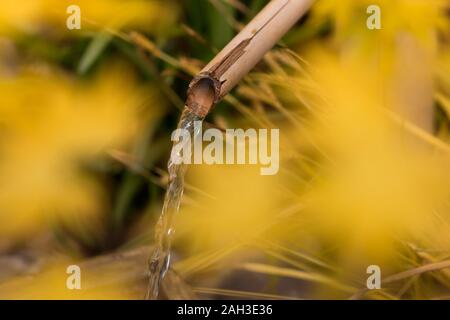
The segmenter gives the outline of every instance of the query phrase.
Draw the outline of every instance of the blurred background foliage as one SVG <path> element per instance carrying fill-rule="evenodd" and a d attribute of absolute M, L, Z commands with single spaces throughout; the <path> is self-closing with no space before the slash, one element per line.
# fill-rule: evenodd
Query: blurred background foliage
<path fill-rule="evenodd" d="M 449 168 L 450 70 L 449 4 L 440 0 L 317 0 L 312 9 L 208 117 L 204 126 L 222 128 L 281 128 L 281 171 L 276 177 L 262 177 L 254 166 L 201 166 L 191 168 L 177 226 L 174 268 L 197 296 L 211 298 L 243 297 L 248 298 L 448 298 L 450 285 L 450 172 Z M 18 6 L 15 2 L 2 3 L 0 10 L 0 298 L 141 298 L 144 291 L 129 293 L 127 280 L 116 284 L 128 271 L 119 259 L 112 259 L 108 271 L 86 271 L 91 280 L 102 274 L 106 285 L 76 293 L 64 290 L 67 263 L 87 261 L 93 257 L 152 245 L 153 227 L 161 209 L 167 179 L 166 164 L 171 146 L 170 137 L 184 105 L 186 89 L 192 77 L 269 1 L 265 0 L 97 0 L 93 1 L 29 0 Z M 383 290 L 364 292 L 368 265 L 382 266 Z M 366 29 L 367 6 L 378 3 L 382 11 L 382 30 Z M 77 3 L 81 9 L 81 30 L 66 29 L 66 7 Z M 10 278 L 37 273 L 50 267 L 32 283 Z"/>

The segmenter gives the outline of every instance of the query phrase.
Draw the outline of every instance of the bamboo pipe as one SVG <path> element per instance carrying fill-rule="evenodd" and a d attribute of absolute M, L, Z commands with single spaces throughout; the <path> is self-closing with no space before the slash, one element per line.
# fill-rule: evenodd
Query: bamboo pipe
<path fill-rule="evenodd" d="M 272 0 L 226 47 L 213 59 L 203 69 L 192 81 L 189 86 L 186 107 L 199 117 L 205 117 L 216 103 L 220 101 L 263 57 L 306 12 L 312 4 L 314 0 Z"/>

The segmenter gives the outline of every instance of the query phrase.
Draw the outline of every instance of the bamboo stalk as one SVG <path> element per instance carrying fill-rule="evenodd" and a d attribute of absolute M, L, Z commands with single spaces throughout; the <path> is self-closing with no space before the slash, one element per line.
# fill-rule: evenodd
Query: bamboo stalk
<path fill-rule="evenodd" d="M 208 63 L 205 67 L 191 82 L 188 91 L 188 96 L 186 107 L 192 112 L 201 117 L 206 116 L 214 105 L 224 97 L 264 56 L 281 38 L 306 12 L 310 7 L 314 0 L 272 0 L 217 56 Z"/>

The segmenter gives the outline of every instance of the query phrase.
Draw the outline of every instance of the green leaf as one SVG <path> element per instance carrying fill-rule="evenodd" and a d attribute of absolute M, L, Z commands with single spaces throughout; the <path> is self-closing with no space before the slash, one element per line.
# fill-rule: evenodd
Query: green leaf
<path fill-rule="evenodd" d="M 98 34 L 92 39 L 82 57 L 80 61 L 76 72 L 80 75 L 86 74 L 89 70 L 99 58 L 105 49 L 111 41 L 113 37 L 113 35 L 109 33 L 103 32 Z"/>

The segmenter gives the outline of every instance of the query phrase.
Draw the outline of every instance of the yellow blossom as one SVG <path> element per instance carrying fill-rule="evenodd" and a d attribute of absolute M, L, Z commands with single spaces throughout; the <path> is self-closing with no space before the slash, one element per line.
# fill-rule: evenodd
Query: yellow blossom
<path fill-rule="evenodd" d="M 2 155 L 0 159 L 0 236 L 15 234 L 23 235 L 46 227 L 50 221 L 62 213 L 69 216 L 77 216 L 98 213 L 103 199 L 103 192 L 99 185 L 81 169 L 81 162 L 99 157 L 106 149 L 114 147 L 123 147 L 138 130 L 149 116 L 156 115 L 156 105 L 148 109 L 142 89 L 135 85 L 128 69 L 111 67 L 109 71 L 101 73 L 90 85 L 72 80 L 60 74 L 52 73 L 35 75 L 27 74 L 9 79 L 0 79 L 0 149 Z"/>

